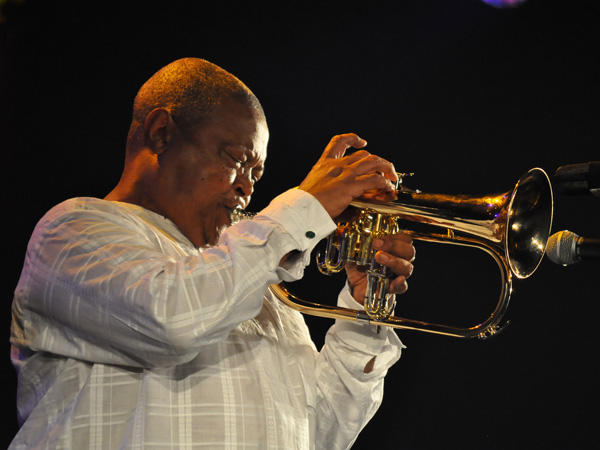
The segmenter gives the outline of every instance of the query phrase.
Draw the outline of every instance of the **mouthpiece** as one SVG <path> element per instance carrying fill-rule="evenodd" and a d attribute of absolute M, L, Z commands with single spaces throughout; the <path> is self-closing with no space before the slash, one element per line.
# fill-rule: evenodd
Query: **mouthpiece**
<path fill-rule="evenodd" d="M 255 216 L 256 216 L 256 213 L 251 213 L 244 210 L 240 208 L 237 208 L 231 211 L 230 215 L 231 225 L 232 225 L 246 219 L 250 219 Z"/>

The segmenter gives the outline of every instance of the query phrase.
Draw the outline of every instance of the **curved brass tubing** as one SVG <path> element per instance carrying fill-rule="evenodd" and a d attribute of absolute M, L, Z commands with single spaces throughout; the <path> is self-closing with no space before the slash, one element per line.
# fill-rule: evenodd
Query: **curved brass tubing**
<path fill-rule="evenodd" d="M 497 334 L 506 323 L 503 319 L 512 293 L 512 276 L 527 278 L 535 271 L 542 260 L 552 224 L 553 210 L 552 190 L 548 176 L 542 169 L 534 168 L 522 176 L 512 191 L 500 195 L 479 197 L 426 194 L 418 192 L 400 192 L 396 201 L 380 202 L 369 200 L 358 200 L 351 203 L 354 213 L 351 220 L 340 221 L 336 231 L 328 238 L 327 249 L 322 260 L 317 257 L 319 268 L 323 273 L 329 274 L 341 271 L 347 261 L 368 266 L 369 288 L 366 295 L 364 311 L 313 303 L 296 297 L 282 284 L 269 286 L 274 295 L 287 305 L 303 313 L 323 317 L 348 320 L 463 338 L 486 338 Z M 407 232 L 416 240 L 472 247 L 485 251 L 497 262 L 501 276 L 501 291 L 499 301 L 488 319 L 471 327 L 463 328 L 430 323 L 394 316 L 395 296 L 386 292 L 390 277 L 385 268 L 374 261 L 371 243 L 378 236 L 398 232 Z"/>

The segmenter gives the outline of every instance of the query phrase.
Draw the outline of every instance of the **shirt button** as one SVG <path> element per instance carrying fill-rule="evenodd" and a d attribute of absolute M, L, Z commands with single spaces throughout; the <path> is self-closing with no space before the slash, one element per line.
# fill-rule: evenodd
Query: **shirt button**
<path fill-rule="evenodd" d="M 315 237 L 315 233 L 312 231 L 307 231 L 305 234 L 306 237 L 310 239 L 314 238 Z"/>

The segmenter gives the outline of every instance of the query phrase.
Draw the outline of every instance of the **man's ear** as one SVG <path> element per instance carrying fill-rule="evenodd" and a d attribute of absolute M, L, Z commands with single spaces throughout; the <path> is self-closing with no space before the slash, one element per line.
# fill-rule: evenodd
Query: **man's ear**
<path fill-rule="evenodd" d="M 169 111 L 163 108 L 156 108 L 147 115 L 144 121 L 144 137 L 146 146 L 150 148 L 156 155 L 163 153 L 166 149 L 172 137 L 172 133 L 173 121 Z"/>

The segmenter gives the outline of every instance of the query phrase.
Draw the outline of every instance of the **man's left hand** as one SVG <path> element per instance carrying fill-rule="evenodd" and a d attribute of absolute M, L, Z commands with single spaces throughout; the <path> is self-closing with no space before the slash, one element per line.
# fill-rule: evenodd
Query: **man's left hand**
<path fill-rule="evenodd" d="M 389 292 L 391 294 L 402 294 L 408 290 L 407 280 L 413 272 L 413 263 L 415 256 L 415 249 L 412 244 L 412 238 L 409 234 L 400 233 L 379 238 L 374 241 L 375 260 L 379 263 L 389 268 L 395 277 L 391 282 Z M 359 266 L 354 263 L 347 263 L 345 267 L 352 294 L 356 301 L 363 305 L 367 286 L 367 266 Z"/>

